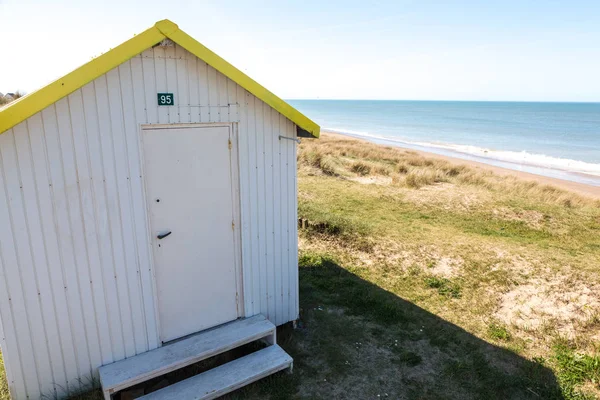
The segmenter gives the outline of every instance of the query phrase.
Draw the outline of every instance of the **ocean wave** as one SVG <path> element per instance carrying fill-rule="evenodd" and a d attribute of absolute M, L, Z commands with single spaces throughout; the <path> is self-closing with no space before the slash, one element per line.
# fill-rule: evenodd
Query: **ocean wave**
<path fill-rule="evenodd" d="M 552 169 L 574 173 L 591 175 L 600 177 L 600 164 L 592 163 L 576 160 L 555 157 L 547 155 L 527 152 L 528 151 L 512 151 L 488 149 L 470 145 L 464 145 L 440 143 L 409 141 L 398 138 L 365 132 L 334 128 L 323 128 L 323 130 L 362 138 L 388 142 L 409 147 L 419 147 L 426 151 L 428 149 L 437 150 L 449 155 L 464 155 L 479 159 L 483 162 L 487 159 L 513 164 Z"/>

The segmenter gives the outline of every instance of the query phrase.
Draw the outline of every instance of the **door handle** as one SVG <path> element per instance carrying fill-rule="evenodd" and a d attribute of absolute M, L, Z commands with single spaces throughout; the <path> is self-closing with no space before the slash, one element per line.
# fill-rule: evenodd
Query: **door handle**
<path fill-rule="evenodd" d="M 158 233 L 157 238 L 160 240 L 167 237 L 167 236 L 171 235 L 172 232 L 171 231 L 167 231 L 169 232 L 159 234 Z"/>

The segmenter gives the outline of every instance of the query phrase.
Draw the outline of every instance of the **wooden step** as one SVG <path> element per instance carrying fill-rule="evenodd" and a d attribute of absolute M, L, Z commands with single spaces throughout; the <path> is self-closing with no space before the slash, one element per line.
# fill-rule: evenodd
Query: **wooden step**
<path fill-rule="evenodd" d="M 139 398 L 145 400 L 170 400 L 174 399 L 187 400 L 201 400 L 213 399 L 235 390 L 272 374 L 292 367 L 293 360 L 279 345 L 273 345 L 205 372 Z"/>
<path fill-rule="evenodd" d="M 256 340 L 266 338 L 269 343 L 275 343 L 275 337 L 276 327 L 262 315 L 257 315 L 252 317 L 235 321 L 200 333 L 165 346 L 99 368 L 100 380 L 105 398 L 109 399 L 112 394 L 124 389 L 222 353 Z"/>

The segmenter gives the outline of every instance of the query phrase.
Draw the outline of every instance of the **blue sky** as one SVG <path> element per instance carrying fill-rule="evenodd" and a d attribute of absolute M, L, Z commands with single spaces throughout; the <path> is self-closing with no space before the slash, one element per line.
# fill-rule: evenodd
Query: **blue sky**
<path fill-rule="evenodd" d="M 148 0 L 142 1 L 0 0 L 0 34 L 3 40 L 0 56 L 0 92 L 23 90 L 29 92 L 53 80 L 164 18 L 172 19 L 185 31 L 283 98 L 469 100 L 575 101 L 600 101 L 600 1 L 482 1 L 330 1 L 318 0 L 288 1 L 222 1 Z"/>

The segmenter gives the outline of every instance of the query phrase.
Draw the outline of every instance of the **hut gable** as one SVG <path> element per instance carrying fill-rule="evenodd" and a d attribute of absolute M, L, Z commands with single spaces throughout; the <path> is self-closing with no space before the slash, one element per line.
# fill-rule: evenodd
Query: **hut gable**
<path fill-rule="evenodd" d="M 45 87 L 22 98 L 0 111 L 0 134 L 51 104 L 85 85 L 99 76 L 104 74 L 140 53 L 144 50 L 162 42 L 167 39 L 179 45 L 239 85 L 293 122 L 298 127 L 298 136 L 309 136 L 318 137 L 320 132 L 319 126 L 281 99 L 184 32 L 175 24 L 168 20 L 162 20 L 147 30 L 63 77 L 53 82 Z"/>

